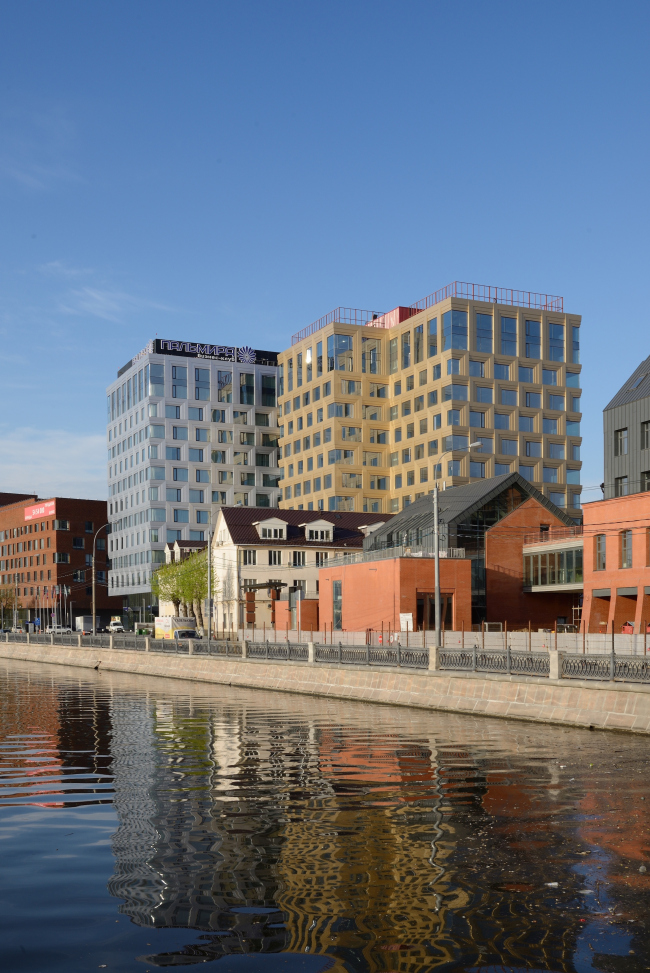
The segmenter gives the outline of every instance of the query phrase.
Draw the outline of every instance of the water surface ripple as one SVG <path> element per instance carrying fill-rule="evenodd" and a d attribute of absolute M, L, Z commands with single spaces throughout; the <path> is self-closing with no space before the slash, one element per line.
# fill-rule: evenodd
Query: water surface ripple
<path fill-rule="evenodd" d="M 0 660 L 0 953 L 3 971 L 131 971 L 202 964 L 224 973 L 350 971 L 469 970 L 632 973 L 650 968 L 650 867 L 648 745 L 646 738 L 244 690 Z"/>

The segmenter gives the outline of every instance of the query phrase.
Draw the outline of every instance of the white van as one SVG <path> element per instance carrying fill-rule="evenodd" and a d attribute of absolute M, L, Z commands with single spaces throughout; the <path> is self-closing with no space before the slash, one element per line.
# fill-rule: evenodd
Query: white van
<path fill-rule="evenodd" d="M 51 625 L 46 628 L 46 634 L 72 634 L 72 630 L 69 626 L 59 625 Z"/>

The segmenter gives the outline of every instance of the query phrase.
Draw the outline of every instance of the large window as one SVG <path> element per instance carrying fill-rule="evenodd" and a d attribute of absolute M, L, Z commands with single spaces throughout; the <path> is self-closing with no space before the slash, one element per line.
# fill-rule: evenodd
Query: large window
<path fill-rule="evenodd" d="M 577 364 L 580 362 L 580 328 L 576 326 L 572 326 L 572 361 Z"/>
<path fill-rule="evenodd" d="M 349 371 L 353 371 L 353 336 L 338 334 L 328 336 L 327 345 L 328 371 L 336 370 Z"/>
<path fill-rule="evenodd" d="M 342 630 L 342 581 L 338 580 L 334 580 L 332 584 L 333 586 L 333 628 L 338 631 Z"/>
<path fill-rule="evenodd" d="M 560 362 L 564 361 L 564 326 L 559 324 L 551 324 L 549 326 L 549 360 Z"/>
<path fill-rule="evenodd" d="M 378 374 L 381 373 L 381 343 L 380 339 L 362 337 L 362 373 Z"/>
<path fill-rule="evenodd" d="M 428 357 L 434 357 L 437 353 L 437 318 L 432 318 L 427 322 L 428 338 Z"/>
<path fill-rule="evenodd" d="M 210 373 L 209 369 L 199 368 L 194 368 L 195 378 L 195 400 L 209 400 L 210 396 Z"/>
<path fill-rule="evenodd" d="M 598 534 L 595 538 L 595 570 L 606 570 L 606 534 Z"/>
<path fill-rule="evenodd" d="M 218 371 L 217 375 L 218 393 L 218 401 L 228 403 L 232 402 L 232 371 Z"/>
<path fill-rule="evenodd" d="M 151 363 L 150 368 L 150 376 L 149 395 L 164 397 L 164 365 Z"/>
<path fill-rule="evenodd" d="M 455 310 L 451 310 L 444 313 L 442 317 L 442 351 L 452 349 L 467 350 L 468 346 L 468 315 L 466 311 Z"/>
<path fill-rule="evenodd" d="M 273 407 L 276 403 L 276 383 L 275 376 L 271 375 L 261 375 L 261 405 L 267 407 Z M 311 353 L 311 348 L 307 350 Z M 308 369 L 311 370 L 311 364 Z M 268 421 L 264 424 L 268 425 Z"/>
<path fill-rule="evenodd" d="M 492 353 L 493 349 L 493 320 L 491 315 L 481 313 L 477 313 L 476 318 L 476 351 L 487 353 Z"/>
<path fill-rule="evenodd" d="M 501 317 L 501 353 L 515 357 L 517 354 L 517 334 L 516 319 L 508 317 Z"/>
<path fill-rule="evenodd" d="M 187 367 L 179 366 L 172 366 L 172 397 L 177 398 L 187 398 Z"/>
<path fill-rule="evenodd" d="M 401 356 L 402 368 L 408 368 L 411 364 L 411 336 L 410 332 L 406 332 L 402 334 L 401 347 Z"/>
<path fill-rule="evenodd" d="M 621 569 L 632 568 L 632 530 L 625 530 L 620 532 L 621 558 Z"/>
<path fill-rule="evenodd" d="M 614 455 L 617 456 L 627 455 L 628 451 L 628 429 L 626 428 L 615 430 L 614 437 Z"/>
<path fill-rule="evenodd" d="M 466 385 L 454 384 L 443 387 L 442 401 L 448 401 L 452 400 L 459 401 L 467 401 L 468 397 L 468 389 Z"/>
<path fill-rule="evenodd" d="M 413 358 L 414 364 L 422 362 L 424 357 L 424 326 L 420 325 L 414 329 L 413 336 L 414 341 L 413 352 Z"/>
<path fill-rule="evenodd" d="M 526 358 L 540 359 L 541 355 L 541 325 L 539 321 L 526 320 L 525 324 L 526 332 Z"/>
<path fill-rule="evenodd" d="M 240 373 L 240 404 L 249 405 L 254 405 L 254 374 L 250 373 Z"/>

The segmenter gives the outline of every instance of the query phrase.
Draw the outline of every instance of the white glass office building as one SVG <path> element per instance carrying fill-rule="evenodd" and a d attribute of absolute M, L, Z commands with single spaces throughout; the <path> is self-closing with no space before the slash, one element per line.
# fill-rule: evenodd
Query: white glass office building
<path fill-rule="evenodd" d="M 108 507 L 112 530 L 109 540 L 109 593 L 124 596 L 126 606 L 147 609 L 151 572 L 165 560 L 165 545 L 173 541 L 205 541 L 219 505 L 278 506 L 279 495 L 277 404 L 277 353 L 248 348 L 156 339 L 118 371 L 117 379 L 107 388 Z"/>

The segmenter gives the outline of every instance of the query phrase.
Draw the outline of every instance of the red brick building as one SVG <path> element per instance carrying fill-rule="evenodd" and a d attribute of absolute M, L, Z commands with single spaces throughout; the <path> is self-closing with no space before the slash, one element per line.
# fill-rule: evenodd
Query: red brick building
<path fill-rule="evenodd" d="M 384 559 L 322 568 L 319 574 L 319 603 L 320 625 L 334 630 L 361 631 L 368 630 L 400 631 L 402 615 L 413 630 L 434 629 L 435 561 L 429 557 L 388 557 Z M 447 630 L 471 630 L 471 562 L 469 558 L 441 558 L 440 564 L 441 608 L 442 620 Z"/>
<path fill-rule="evenodd" d="M 104 621 L 121 610 L 121 599 L 108 597 L 107 590 L 108 561 L 106 536 L 107 504 L 103 501 L 63 498 L 39 500 L 34 496 L 24 496 L 20 500 L 0 506 L 0 587 L 4 594 L 5 612 L 18 605 L 20 620 L 31 621 L 40 616 L 42 628 L 47 625 L 55 612 L 60 624 L 92 611 L 92 568 L 93 540 L 96 534 L 96 596 L 97 614 Z"/>
<path fill-rule="evenodd" d="M 638 493 L 589 503 L 584 505 L 584 602 L 583 615 L 588 632 L 612 631 L 620 632 L 627 621 L 633 623 L 635 633 L 642 632 L 650 622 L 650 492 Z"/>

